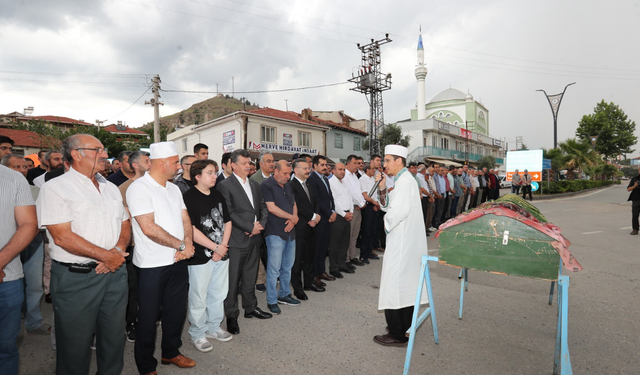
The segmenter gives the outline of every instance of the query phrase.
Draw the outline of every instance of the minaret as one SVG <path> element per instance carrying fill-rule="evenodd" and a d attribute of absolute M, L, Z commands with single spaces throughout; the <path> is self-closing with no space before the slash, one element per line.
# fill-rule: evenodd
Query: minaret
<path fill-rule="evenodd" d="M 418 83 L 417 87 L 418 91 L 417 100 L 417 119 L 421 120 L 426 118 L 425 107 L 425 79 L 427 75 L 427 69 L 424 63 L 424 50 L 423 46 L 422 37 L 420 33 L 418 44 L 417 53 L 417 64 L 415 70 L 415 75 Z"/>

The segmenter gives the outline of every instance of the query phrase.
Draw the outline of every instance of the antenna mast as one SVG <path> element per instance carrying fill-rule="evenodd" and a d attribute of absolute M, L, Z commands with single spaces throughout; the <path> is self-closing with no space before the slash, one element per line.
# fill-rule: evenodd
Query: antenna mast
<path fill-rule="evenodd" d="M 369 155 L 381 152 L 380 147 L 380 138 L 385 128 L 383 106 L 382 92 L 391 89 L 391 74 L 385 74 L 380 71 L 381 65 L 381 57 L 380 46 L 388 43 L 392 41 L 386 33 L 384 39 L 377 40 L 371 39 L 371 43 L 362 46 L 357 44 L 362 54 L 361 59 L 361 63 L 355 76 L 352 72 L 352 77 L 349 81 L 355 83 L 356 87 L 349 89 L 365 94 L 370 106 L 369 143 Z"/>

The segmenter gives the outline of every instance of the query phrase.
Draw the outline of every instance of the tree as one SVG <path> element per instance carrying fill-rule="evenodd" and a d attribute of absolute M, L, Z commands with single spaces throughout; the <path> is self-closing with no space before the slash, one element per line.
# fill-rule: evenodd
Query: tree
<path fill-rule="evenodd" d="M 67 130 L 56 127 L 43 120 L 37 120 L 29 120 L 26 124 L 22 123 L 18 123 L 14 124 L 15 128 L 19 130 L 27 130 L 36 133 L 43 148 L 58 149 L 64 139 L 75 134 L 88 134 L 97 138 L 109 152 L 109 156 L 117 156 L 120 152 L 128 149 L 126 144 L 122 141 L 126 141 L 129 139 L 119 140 L 117 136 L 104 130 L 104 129 L 94 126 L 77 126 Z"/>
<path fill-rule="evenodd" d="M 380 137 L 380 151 L 383 152 L 386 145 L 393 144 L 397 144 L 401 145 L 405 147 L 409 147 L 411 136 L 407 135 L 403 136 L 401 127 L 395 123 L 386 125 Z M 363 149 L 368 151 L 369 147 L 369 138 L 366 138 L 363 143 Z"/>
<path fill-rule="evenodd" d="M 636 144 L 638 138 L 634 135 L 635 129 L 635 122 L 629 120 L 627 115 L 613 102 L 607 103 L 603 100 L 595 106 L 593 114 L 583 116 L 576 131 L 576 135 L 580 140 L 584 140 L 590 142 L 590 137 L 594 136 L 598 136 L 595 149 L 601 154 L 610 158 L 618 155 L 631 153 L 636 150 L 630 148 Z"/>
<path fill-rule="evenodd" d="M 561 170 L 565 169 L 568 159 L 566 154 L 559 148 L 554 148 L 552 149 L 543 149 L 543 159 L 551 159 L 551 174 L 552 180 L 557 179 L 558 174 Z"/>
<path fill-rule="evenodd" d="M 560 150 L 565 154 L 566 160 L 566 168 L 574 173 L 568 173 L 568 179 L 574 179 L 576 171 L 582 171 L 586 167 L 597 165 L 601 160 L 600 156 L 594 151 L 589 141 L 590 140 L 585 140 L 567 139 L 566 141 L 559 144 Z"/>
<path fill-rule="evenodd" d="M 477 166 L 480 170 L 484 168 L 490 169 L 494 168 L 496 164 L 495 157 L 491 155 L 486 155 L 488 156 L 484 156 L 477 161 Z"/>

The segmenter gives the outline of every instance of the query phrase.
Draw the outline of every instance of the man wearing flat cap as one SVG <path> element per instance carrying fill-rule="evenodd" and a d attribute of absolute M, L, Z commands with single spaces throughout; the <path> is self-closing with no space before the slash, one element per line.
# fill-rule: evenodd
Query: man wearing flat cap
<path fill-rule="evenodd" d="M 134 354 L 139 374 L 156 374 L 157 361 L 154 357 L 156 330 L 156 322 L 161 316 L 162 334 L 162 352 L 161 356 L 163 364 L 174 364 L 180 367 L 194 367 L 196 362 L 180 354 L 182 328 L 185 320 L 188 291 L 188 265 L 184 260 L 192 257 L 195 251 L 192 240 L 192 225 L 180 189 L 169 181 L 179 169 L 179 160 L 177 151 L 173 142 L 151 143 L 150 150 L 151 168 L 144 176 L 134 181 L 127 190 L 126 198 L 133 222 L 133 231 L 135 243 L 133 262 L 138 275 L 138 297 L 139 315 Z"/>
<path fill-rule="evenodd" d="M 386 346 L 406 346 L 407 340 L 405 333 L 410 327 L 413 313 L 417 287 L 421 266 L 422 255 L 428 255 L 426 236 L 415 234 L 424 233 L 425 228 L 420 200 L 420 191 L 415 179 L 406 167 L 407 148 L 399 145 L 387 145 L 385 148 L 384 165 L 394 178 L 395 182 L 393 191 L 387 193 L 385 175 L 377 175 L 375 179 L 380 181 L 379 189 L 381 208 L 386 214 L 384 218 L 384 227 L 387 234 L 385 255 L 383 260 L 378 309 L 385 310 L 385 316 L 389 333 L 382 335 L 378 335 L 373 338 L 376 343 Z M 428 296 L 422 295 L 422 303 L 428 303 Z"/>

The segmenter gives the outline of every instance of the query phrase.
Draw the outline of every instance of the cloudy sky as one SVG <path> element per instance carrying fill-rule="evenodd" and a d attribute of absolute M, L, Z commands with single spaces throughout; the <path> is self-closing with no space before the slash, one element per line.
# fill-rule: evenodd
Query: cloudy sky
<path fill-rule="evenodd" d="M 553 147 L 553 119 L 546 97 L 535 89 L 544 89 L 550 94 L 560 93 L 568 83 L 578 82 L 567 90 L 559 114 L 558 141 L 573 137 L 579 120 L 602 99 L 618 104 L 635 122 L 640 123 L 640 1 L 466 1 L 428 1 L 214 0 L 86 0 L 28 1 L 0 0 L 0 113 L 19 111 L 28 106 L 35 107 L 34 115 L 60 115 L 93 122 L 97 119 L 112 123 L 121 120 L 134 127 L 153 120 L 153 108 L 144 105 L 151 76 L 160 74 L 163 90 L 219 91 L 230 92 L 233 76 L 236 92 L 285 89 L 345 82 L 361 59 L 356 45 L 389 35 L 393 42 L 382 47 L 382 70 L 393 74 L 393 88 L 383 94 L 386 122 L 407 119 L 416 102 L 415 68 L 417 39 L 421 25 L 427 66 L 426 101 L 449 87 L 470 92 L 490 110 L 490 135 L 505 139 L 513 149 L 516 136 L 522 136 L 528 148 Z M 237 94 L 261 105 L 284 110 L 287 98 L 289 110 L 343 110 L 355 118 L 367 118 L 369 106 L 363 95 L 350 90 L 348 84 L 317 89 L 282 93 Z M 207 94 L 164 92 L 161 115 L 173 114 L 213 95 Z"/>

